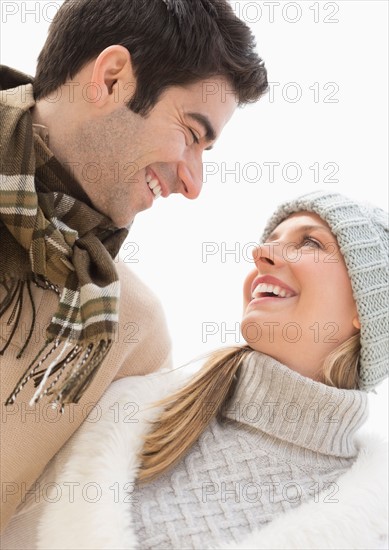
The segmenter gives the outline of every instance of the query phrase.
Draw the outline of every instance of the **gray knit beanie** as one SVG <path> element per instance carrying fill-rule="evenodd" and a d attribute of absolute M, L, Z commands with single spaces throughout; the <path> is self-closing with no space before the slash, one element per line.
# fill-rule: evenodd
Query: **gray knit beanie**
<path fill-rule="evenodd" d="M 360 338 L 361 345 L 360 362 L 360 380 L 359 389 L 367 391 L 371 390 L 387 376 L 389 363 L 388 329 L 389 309 L 388 286 L 388 214 L 379 208 L 368 204 L 362 204 L 339 194 L 325 191 L 315 191 L 280 205 L 267 223 L 262 236 L 262 243 L 276 226 L 293 213 L 301 211 L 309 211 L 318 214 L 330 227 L 337 240 L 348 270 L 361 325 Z"/>

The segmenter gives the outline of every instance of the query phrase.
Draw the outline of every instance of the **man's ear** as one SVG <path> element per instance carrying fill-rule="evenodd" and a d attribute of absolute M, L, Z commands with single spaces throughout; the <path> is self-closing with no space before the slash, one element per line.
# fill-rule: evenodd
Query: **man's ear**
<path fill-rule="evenodd" d="M 132 67 L 131 57 L 129 51 L 124 47 L 120 45 L 112 45 L 103 50 L 96 59 L 93 67 L 90 85 L 91 91 L 87 100 L 94 104 L 100 108 L 107 108 L 109 110 L 127 103 L 131 98 L 135 90 L 135 79 Z"/>
<path fill-rule="evenodd" d="M 359 317 L 357 314 L 353 319 L 352 323 L 355 328 L 359 330 L 360 330 L 361 326 L 359 319 Z"/>

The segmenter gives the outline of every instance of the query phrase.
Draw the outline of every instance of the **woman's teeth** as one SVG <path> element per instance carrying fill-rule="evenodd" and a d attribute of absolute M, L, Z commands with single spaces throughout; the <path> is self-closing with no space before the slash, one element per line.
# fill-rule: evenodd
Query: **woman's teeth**
<path fill-rule="evenodd" d="M 281 298 L 287 298 L 293 296 L 292 292 L 288 292 L 284 289 L 281 289 L 281 287 L 276 285 L 264 283 L 259 283 L 252 293 L 252 298 L 262 297 L 263 293 L 273 294 Z"/>
<path fill-rule="evenodd" d="M 162 193 L 161 187 L 157 179 L 154 179 L 149 175 L 146 176 L 146 181 L 150 189 L 153 193 L 155 197 L 155 199 L 160 197 Z"/>

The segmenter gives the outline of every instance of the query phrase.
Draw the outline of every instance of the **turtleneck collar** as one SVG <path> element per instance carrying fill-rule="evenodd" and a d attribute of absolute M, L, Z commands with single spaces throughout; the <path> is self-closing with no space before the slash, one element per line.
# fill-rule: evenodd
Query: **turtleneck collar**
<path fill-rule="evenodd" d="M 327 455 L 348 458 L 355 456 L 357 452 L 354 439 L 355 433 L 366 420 L 368 411 L 367 393 L 357 390 L 347 390 L 331 387 L 303 376 L 277 361 L 271 357 L 259 352 L 254 352 L 247 355 L 239 369 L 236 388 L 223 413 L 223 417 L 244 423 L 253 430 L 269 435 L 275 444 L 283 442 L 292 443 L 297 454 L 306 450 Z"/>

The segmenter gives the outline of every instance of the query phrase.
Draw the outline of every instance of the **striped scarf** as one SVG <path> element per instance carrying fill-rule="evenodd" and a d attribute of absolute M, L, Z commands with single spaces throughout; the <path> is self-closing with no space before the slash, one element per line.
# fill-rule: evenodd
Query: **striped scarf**
<path fill-rule="evenodd" d="M 119 281 L 113 260 L 129 231 L 114 227 L 109 219 L 95 210 L 86 194 L 53 155 L 42 137 L 34 130 L 29 110 L 34 104 L 32 83 L 30 77 L 1 66 L 0 114 L 2 125 L 0 140 L 0 244 L 1 250 L 0 283 L 5 291 L 5 298 L 0 305 L 0 319 L 8 316 L 7 323 L 14 326 L 0 354 L 4 353 L 17 329 L 22 309 L 29 301 L 31 309 L 31 328 L 18 358 L 25 352 L 32 335 L 35 322 L 35 309 L 31 289 L 32 284 L 57 292 L 59 299 L 58 307 L 47 329 L 45 343 L 17 383 L 6 404 L 13 404 L 17 395 L 30 379 L 34 379 L 36 391 L 29 404 L 37 402 L 45 395 L 53 396 L 53 406 L 59 406 L 63 412 L 64 404 L 77 403 L 97 372 L 112 344 L 118 325 Z"/>

